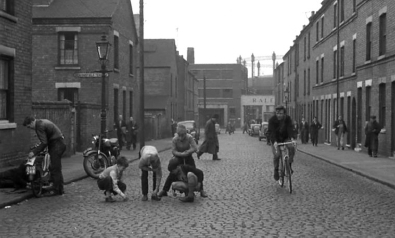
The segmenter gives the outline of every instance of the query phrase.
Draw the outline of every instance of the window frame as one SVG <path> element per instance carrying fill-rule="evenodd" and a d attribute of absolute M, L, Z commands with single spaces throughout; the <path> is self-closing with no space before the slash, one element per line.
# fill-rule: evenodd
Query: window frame
<path fill-rule="evenodd" d="M 78 36 L 78 32 L 72 31 L 60 31 L 62 32 L 58 32 L 58 65 L 61 66 L 78 66 L 79 64 L 79 57 Z M 66 47 L 67 43 L 66 41 L 70 41 L 71 40 L 66 40 L 66 35 L 73 35 L 74 37 L 73 44 L 72 57 L 71 59 L 72 63 L 67 63 L 66 60 L 67 62 L 66 52 L 69 51 Z M 62 45 L 62 36 L 64 36 L 64 45 L 63 43 Z M 62 56 L 62 49 L 64 52 L 63 57 Z M 63 44 L 63 49 L 62 48 Z"/>
<path fill-rule="evenodd" d="M 372 30 L 372 22 L 368 22 L 366 25 L 366 50 L 365 48 L 366 54 L 366 61 L 370 61 L 371 60 L 372 42 L 371 36 Z"/>
<path fill-rule="evenodd" d="M 379 85 L 379 123 L 382 128 L 385 128 L 386 124 L 386 83 L 382 83 L 380 84 Z"/>
<path fill-rule="evenodd" d="M 15 5 L 14 0 L 3 0 L 5 5 L 5 8 L 0 7 L 0 11 L 13 16 L 15 15 Z"/>
<path fill-rule="evenodd" d="M 114 36 L 114 69 L 119 70 L 119 36 L 115 35 Z"/>
<path fill-rule="evenodd" d="M 4 62 L 5 62 L 5 67 L 7 71 L 4 71 L 4 82 L 7 84 L 5 88 L 0 89 L 0 91 L 5 91 L 5 103 L 4 116 L 2 116 L 1 109 L 1 104 L 0 107 L 0 121 L 4 121 L 13 122 L 14 118 L 13 113 L 14 113 L 13 106 L 13 96 L 14 74 L 14 59 L 15 58 L 6 56 L 0 55 L 0 60 Z"/>
<path fill-rule="evenodd" d="M 345 72 L 345 47 L 344 45 L 340 47 L 340 77 L 343 77 Z"/>
<path fill-rule="evenodd" d="M 380 15 L 379 20 L 379 56 L 385 55 L 386 53 L 386 48 L 387 40 L 386 42 L 387 34 L 387 18 L 386 13 L 384 13 Z"/>
<path fill-rule="evenodd" d="M 133 45 L 131 44 L 129 44 L 129 73 L 130 75 L 134 75 L 134 67 L 133 69 L 134 60 L 133 55 L 134 57 L 133 50 Z"/>

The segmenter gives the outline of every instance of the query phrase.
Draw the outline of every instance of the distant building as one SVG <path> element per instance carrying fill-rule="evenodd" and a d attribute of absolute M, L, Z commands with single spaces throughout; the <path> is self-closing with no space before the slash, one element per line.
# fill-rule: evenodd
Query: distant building
<path fill-rule="evenodd" d="M 393 59 L 395 55 L 395 46 L 392 42 L 394 37 L 391 26 L 395 24 L 395 19 L 391 17 L 391 11 L 395 6 L 395 1 L 346 1 L 324 0 L 320 9 L 309 18 L 309 24 L 304 27 L 294 41 L 290 49 L 283 57 L 284 63 L 276 68 L 276 98 L 282 99 L 287 88 L 289 101 L 288 103 L 293 119 L 299 120 L 303 117 L 310 122 L 315 115 L 325 128 L 320 133 L 320 140 L 328 144 L 335 145 L 335 135 L 331 129 L 338 116 L 342 116 L 348 128 L 346 139 L 347 148 L 359 150 L 366 149 L 362 146 L 365 140 L 364 127 L 372 114 L 376 116 L 383 129 L 379 135 L 379 153 L 388 156 L 394 156 L 395 142 L 395 75 L 393 70 L 395 66 Z"/>

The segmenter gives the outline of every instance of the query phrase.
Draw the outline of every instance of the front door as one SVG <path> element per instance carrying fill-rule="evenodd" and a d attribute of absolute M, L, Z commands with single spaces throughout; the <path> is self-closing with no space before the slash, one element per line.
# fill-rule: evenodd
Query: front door
<path fill-rule="evenodd" d="M 357 130 L 358 130 L 357 126 L 356 109 L 356 102 L 355 97 L 353 97 L 352 102 L 352 118 L 351 135 L 351 147 L 353 150 L 356 146 L 357 141 Z"/>

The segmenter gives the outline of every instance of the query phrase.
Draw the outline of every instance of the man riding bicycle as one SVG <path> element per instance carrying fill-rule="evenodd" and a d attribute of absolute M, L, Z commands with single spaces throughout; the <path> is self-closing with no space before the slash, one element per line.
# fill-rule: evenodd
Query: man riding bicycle
<path fill-rule="evenodd" d="M 293 131 L 292 124 L 292 120 L 290 116 L 286 115 L 286 110 L 284 106 L 280 105 L 275 108 L 275 115 L 270 118 L 268 124 L 268 138 L 272 145 L 273 160 L 274 166 L 274 178 L 277 182 L 279 179 L 279 160 L 281 156 L 280 150 L 277 149 L 277 143 L 280 143 L 292 141 L 294 145 L 295 144 Z M 290 166 L 292 165 L 293 159 L 295 152 L 295 147 L 291 145 L 287 145 L 289 152 L 289 160 Z M 291 172 L 293 172 L 291 167 Z"/>

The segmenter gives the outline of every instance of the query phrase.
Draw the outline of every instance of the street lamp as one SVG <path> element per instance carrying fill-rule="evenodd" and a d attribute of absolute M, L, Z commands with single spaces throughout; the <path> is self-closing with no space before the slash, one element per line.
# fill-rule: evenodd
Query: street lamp
<path fill-rule="evenodd" d="M 105 99 L 106 95 L 105 82 L 106 73 L 111 71 L 106 71 L 106 64 L 108 61 L 108 57 L 111 45 L 107 40 L 105 35 L 103 33 L 101 40 L 96 42 L 96 46 L 99 59 L 101 66 L 102 86 L 101 117 L 101 134 L 105 136 L 106 124 L 106 104 Z"/>

